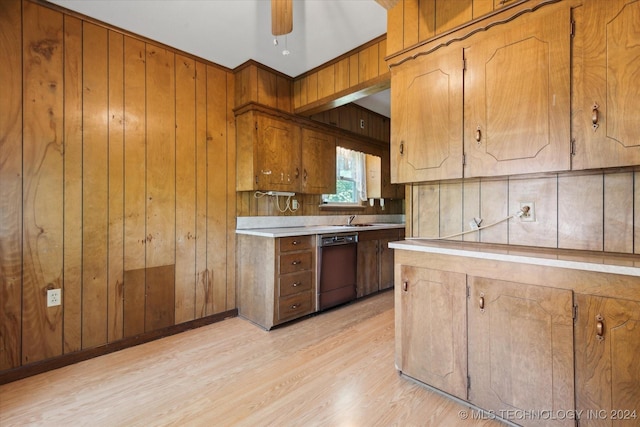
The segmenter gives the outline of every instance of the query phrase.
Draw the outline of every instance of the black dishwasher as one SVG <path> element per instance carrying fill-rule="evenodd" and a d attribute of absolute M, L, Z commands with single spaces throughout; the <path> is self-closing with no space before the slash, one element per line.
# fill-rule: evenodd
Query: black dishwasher
<path fill-rule="evenodd" d="M 320 235 L 318 239 L 318 258 L 317 263 L 318 267 L 317 292 L 317 310 L 320 311 L 354 300 L 356 295 L 357 243 L 358 239 L 357 232 L 348 234 L 342 234 Z"/>

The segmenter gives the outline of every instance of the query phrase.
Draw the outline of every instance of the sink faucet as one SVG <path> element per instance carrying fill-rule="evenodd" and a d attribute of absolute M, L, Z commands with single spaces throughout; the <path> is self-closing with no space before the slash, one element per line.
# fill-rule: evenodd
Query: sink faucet
<path fill-rule="evenodd" d="M 353 220 L 355 219 L 356 215 L 352 215 L 348 218 L 347 223 L 347 225 L 351 225 Z"/>

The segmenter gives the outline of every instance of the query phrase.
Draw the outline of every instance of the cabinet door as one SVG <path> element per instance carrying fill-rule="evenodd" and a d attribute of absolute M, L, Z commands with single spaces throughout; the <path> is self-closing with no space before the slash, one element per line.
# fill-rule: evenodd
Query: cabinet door
<path fill-rule="evenodd" d="M 379 240 L 379 278 L 380 276 L 379 285 L 379 289 L 381 290 L 393 287 L 394 275 L 394 261 L 393 250 L 388 247 L 389 242 L 399 240 L 396 238 L 385 238 Z"/>
<path fill-rule="evenodd" d="M 572 167 L 578 169 L 640 165 L 640 1 L 635 0 L 584 1 L 582 14 L 578 14 L 576 20 L 576 34 L 574 42 L 575 84 L 574 126 L 575 144 L 575 154 Z"/>
<path fill-rule="evenodd" d="M 378 250 L 379 240 L 367 240 L 363 239 L 358 241 L 357 250 L 357 297 L 363 297 L 379 290 L 378 271 Z"/>
<path fill-rule="evenodd" d="M 570 9 L 564 5 L 546 7 L 533 14 L 526 14 L 502 26 L 498 26 L 478 35 L 464 51 L 466 67 L 464 75 L 464 145 L 466 157 L 465 177 L 490 176 L 566 170 L 570 168 L 570 65 Z"/>
<path fill-rule="evenodd" d="M 638 426 L 640 422 L 640 302 L 622 300 L 583 295 L 576 295 L 578 310 L 576 326 L 576 409 L 583 412 L 580 422 L 580 426 Z"/>
<path fill-rule="evenodd" d="M 573 328 L 572 291 L 473 277 L 469 277 L 470 287 L 470 297 L 468 303 L 469 329 L 469 375 L 470 379 L 469 400 L 478 406 L 525 426 L 546 426 L 575 425 L 571 419 L 544 419 L 538 418 L 522 419 L 518 414 L 535 411 L 548 411 L 554 415 L 558 411 L 571 411 L 574 407 Z"/>
<path fill-rule="evenodd" d="M 400 370 L 407 375 L 441 390 L 463 399 L 467 398 L 466 375 L 467 371 L 466 298 L 466 276 L 463 274 L 402 265 L 400 275 L 402 283 L 397 283 L 395 288 L 396 310 L 396 325 L 401 325 L 397 329 L 396 339 L 399 343 L 396 348 L 396 362 Z"/>
<path fill-rule="evenodd" d="M 302 128 L 302 187 L 301 191 L 306 194 L 333 194 L 336 190 L 336 144 L 335 137 L 308 129 Z"/>
<path fill-rule="evenodd" d="M 418 182 L 462 177 L 462 49 L 446 47 L 428 55 L 418 57 L 392 69 L 391 124 L 391 182 L 396 183 Z"/>
<path fill-rule="evenodd" d="M 258 177 L 258 189 L 264 190 L 287 191 L 297 192 L 300 188 L 300 147 L 299 136 L 295 133 L 298 129 L 291 123 L 287 121 L 264 116 L 258 116 L 257 123 L 258 164 L 256 173 Z"/>

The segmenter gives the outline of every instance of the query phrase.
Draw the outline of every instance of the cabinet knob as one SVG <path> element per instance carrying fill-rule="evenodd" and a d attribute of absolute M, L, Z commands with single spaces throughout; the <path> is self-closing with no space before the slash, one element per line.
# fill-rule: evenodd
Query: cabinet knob
<path fill-rule="evenodd" d="M 406 281 L 404 281 L 402 285 L 402 288 L 404 292 L 407 292 L 408 290 L 408 282 Z"/>
<path fill-rule="evenodd" d="M 300 304 L 294 304 L 290 306 L 290 309 L 294 310 L 300 307 Z"/>
<path fill-rule="evenodd" d="M 594 132 L 596 131 L 599 126 L 599 107 L 598 103 L 594 103 L 592 107 L 592 127 Z"/>
<path fill-rule="evenodd" d="M 295 260 L 290 264 L 295 265 L 297 265 L 301 263 L 301 261 L 299 260 Z"/>
<path fill-rule="evenodd" d="M 295 282 L 290 286 L 295 287 L 299 287 L 297 286 L 301 285 L 301 282 Z"/>
<path fill-rule="evenodd" d="M 296 168 L 295 174 L 295 178 L 298 178 L 299 176 L 299 168 Z"/>
<path fill-rule="evenodd" d="M 306 169 L 307 168 L 303 169 L 303 178 L 306 182 L 308 174 Z"/>
<path fill-rule="evenodd" d="M 299 244 L 300 242 L 296 240 L 295 240 L 290 244 L 294 245 L 294 246 Z"/>

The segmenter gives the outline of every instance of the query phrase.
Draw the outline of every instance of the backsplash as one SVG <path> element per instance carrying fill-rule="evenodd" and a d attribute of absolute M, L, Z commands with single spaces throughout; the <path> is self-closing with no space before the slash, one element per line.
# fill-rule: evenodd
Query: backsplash
<path fill-rule="evenodd" d="M 562 173 L 542 176 L 516 177 L 496 179 L 472 179 L 449 182 L 414 184 L 407 189 L 407 218 L 412 218 L 406 233 L 415 237 L 434 237 L 447 236 L 471 229 L 469 223 L 475 216 L 482 219 L 481 227 L 491 224 L 519 211 L 521 202 L 533 202 L 535 206 L 535 222 L 524 222 L 515 218 L 500 223 L 492 227 L 451 239 L 528 246 L 640 254 L 640 171 L 630 169 L 577 173 Z"/>

